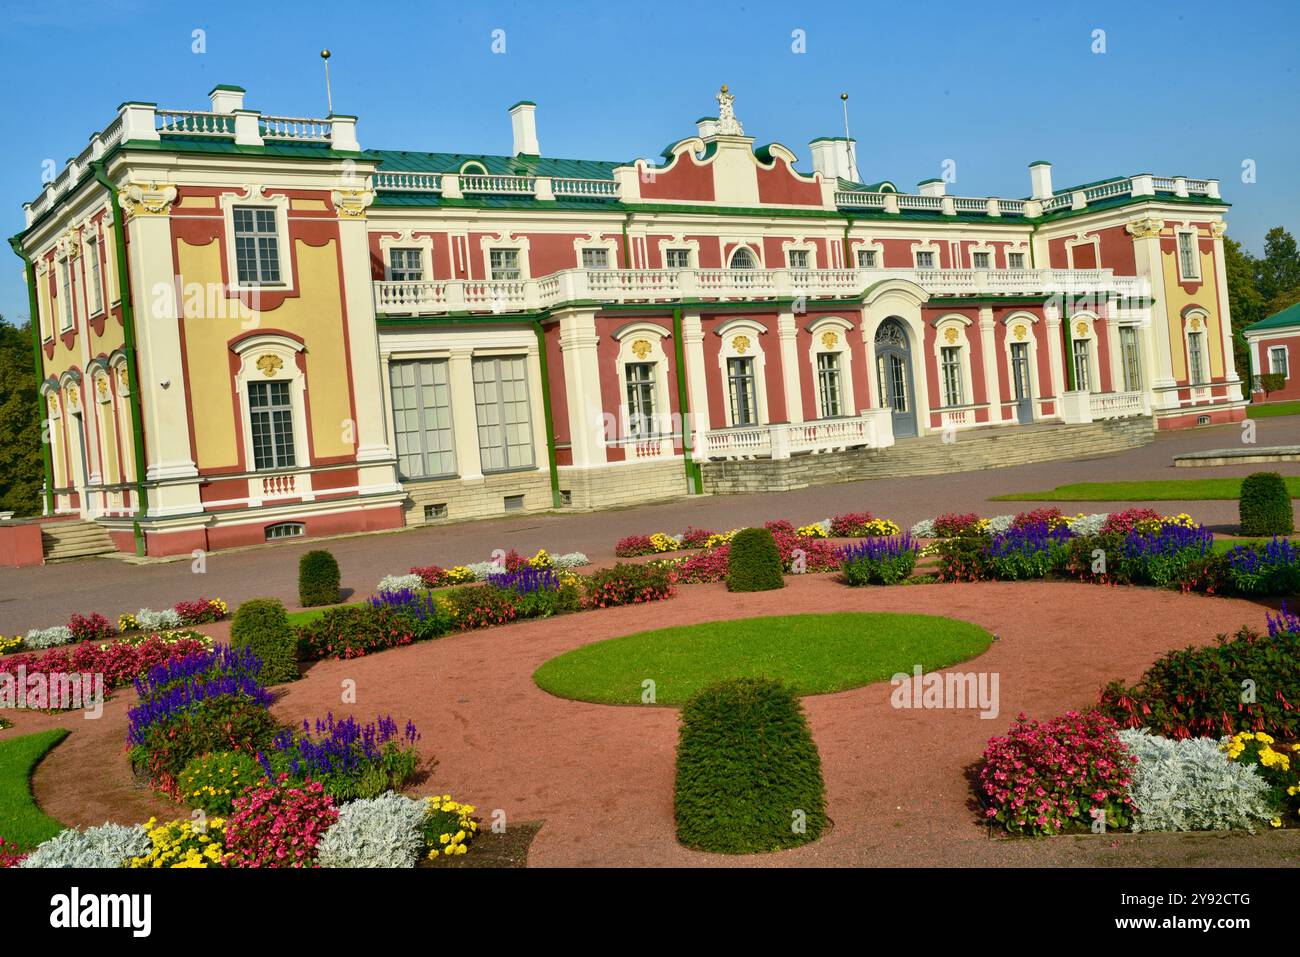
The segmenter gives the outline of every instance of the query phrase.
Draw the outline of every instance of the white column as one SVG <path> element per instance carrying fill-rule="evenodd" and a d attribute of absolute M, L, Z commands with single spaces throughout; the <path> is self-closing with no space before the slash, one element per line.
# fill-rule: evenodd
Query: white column
<path fill-rule="evenodd" d="M 867 363 L 868 396 L 865 404 L 859 403 L 862 408 L 878 409 L 880 406 L 881 385 L 878 379 L 878 366 L 875 345 L 875 333 L 878 323 L 869 321 L 867 316 L 868 310 L 864 306 L 860 313 L 860 320 L 861 332 Z"/>
<path fill-rule="evenodd" d="M 787 421 L 791 423 L 799 423 L 804 421 L 800 380 L 799 358 L 797 347 L 797 328 L 794 313 L 782 312 L 778 314 L 778 333 L 781 365 L 783 376 L 783 387 Z"/>
<path fill-rule="evenodd" d="M 1145 325 L 1144 346 L 1150 357 L 1149 364 L 1152 373 L 1148 388 L 1152 391 L 1153 403 L 1158 407 L 1178 407 L 1177 392 L 1171 388 L 1176 385 L 1173 369 L 1170 320 L 1164 294 L 1163 264 L 1158 233 L 1148 229 L 1139 237 L 1133 238 L 1137 273 L 1149 281 L 1152 304 L 1148 308 L 1149 320 Z"/>
<path fill-rule="evenodd" d="M 682 320 L 682 330 L 688 392 L 692 420 L 691 425 L 695 433 L 698 448 L 700 436 L 711 428 L 711 419 L 703 345 L 704 337 L 700 314 L 696 312 L 684 312 Z"/>
<path fill-rule="evenodd" d="M 992 308 L 986 306 L 979 309 L 979 324 L 983 372 L 985 384 L 985 398 L 989 405 L 989 423 L 994 424 L 1002 422 L 1002 397 L 998 371 L 998 357 L 996 353 L 995 328 Z"/>
<path fill-rule="evenodd" d="M 478 443 L 478 433 L 471 363 L 471 350 L 466 346 L 452 348 L 448 357 L 448 378 L 450 394 L 462 399 L 451 403 L 451 408 L 456 460 L 461 480 L 482 478 L 480 449 Z"/>
<path fill-rule="evenodd" d="M 597 349 L 598 339 L 595 326 L 595 309 L 571 309 L 559 313 L 560 345 L 563 362 L 572 459 L 573 466 L 590 467 L 606 464 L 607 459 L 599 361 Z"/>
<path fill-rule="evenodd" d="M 1111 309 L 1104 320 L 1109 359 L 1111 388 L 1111 392 L 1124 392 L 1124 385 L 1122 363 L 1120 352 L 1119 331 L 1117 310 Z"/>
<path fill-rule="evenodd" d="M 1230 401 L 1240 401 L 1243 397 L 1243 388 L 1235 366 L 1231 320 L 1226 279 L 1226 266 L 1223 243 L 1223 235 L 1224 231 L 1222 223 L 1211 223 L 1211 230 L 1213 237 L 1213 251 L 1217 284 L 1218 319 L 1224 357 L 1226 379 L 1228 384 L 1227 397 Z"/>
<path fill-rule="evenodd" d="M 1047 316 L 1045 322 L 1046 326 L 1049 363 L 1049 369 L 1052 391 L 1056 399 L 1056 410 L 1059 417 L 1062 413 L 1062 398 L 1064 391 L 1064 370 L 1061 331 L 1061 318 L 1057 316 Z"/>

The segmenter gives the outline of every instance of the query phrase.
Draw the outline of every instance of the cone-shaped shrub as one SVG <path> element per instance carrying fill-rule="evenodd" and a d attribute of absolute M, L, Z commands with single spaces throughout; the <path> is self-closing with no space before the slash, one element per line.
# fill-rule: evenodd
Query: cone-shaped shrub
<path fill-rule="evenodd" d="M 730 542 L 726 584 L 729 591 L 738 592 L 749 592 L 778 589 L 784 587 L 782 558 L 772 533 L 767 528 L 747 528 L 738 532 Z"/>
<path fill-rule="evenodd" d="M 678 841 L 692 849 L 725 853 L 756 853 L 792 847 L 816 840 L 826 826 L 824 789 L 819 756 L 798 701 L 780 682 L 759 678 L 742 678 L 720 682 L 698 691 L 683 707 L 676 766 L 675 813 Z"/>
<path fill-rule="evenodd" d="M 1286 535 L 1294 531 L 1291 497 L 1285 481 L 1278 472 L 1261 472 L 1249 475 L 1242 481 L 1239 503 L 1239 515 L 1242 534 L 1263 536 Z"/>
<path fill-rule="evenodd" d="M 340 600 L 340 573 L 337 561 L 328 550 L 313 550 L 301 555 L 299 570 L 299 595 L 300 603 L 304 608 L 314 606 L 334 604 Z"/>
<path fill-rule="evenodd" d="M 278 599 L 260 598 L 248 600 L 238 607 L 232 622 L 230 637 L 231 645 L 236 648 L 247 646 L 263 663 L 260 680 L 268 685 L 297 680 L 300 676 L 297 660 L 297 636 L 289 624 L 285 608 Z"/>

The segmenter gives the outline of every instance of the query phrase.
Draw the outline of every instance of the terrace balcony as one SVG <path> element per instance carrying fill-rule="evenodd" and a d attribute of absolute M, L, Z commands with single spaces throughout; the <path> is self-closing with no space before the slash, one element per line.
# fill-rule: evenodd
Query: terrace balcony
<path fill-rule="evenodd" d="M 568 269 L 536 279 L 384 281 L 373 282 L 375 311 L 382 316 L 433 316 L 464 313 L 500 314 L 537 312 L 571 303 L 668 303 L 686 301 L 775 301 L 799 298 L 851 300 L 882 280 L 906 280 L 938 296 L 1094 296 L 1128 298 L 1145 297 L 1149 291 L 1145 277 L 1117 276 L 1109 269 L 1062 270 L 1058 269 L 721 269 L 678 270 Z"/>

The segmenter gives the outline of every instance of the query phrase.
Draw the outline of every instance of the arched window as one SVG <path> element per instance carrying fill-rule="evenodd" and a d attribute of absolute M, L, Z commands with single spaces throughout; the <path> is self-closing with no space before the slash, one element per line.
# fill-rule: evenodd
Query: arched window
<path fill-rule="evenodd" d="M 729 265 L 733 269 L 755 269 L 759 267 L 756 258 L 753 253 L 748 247 L 740 246 L 733 253 Z"/>

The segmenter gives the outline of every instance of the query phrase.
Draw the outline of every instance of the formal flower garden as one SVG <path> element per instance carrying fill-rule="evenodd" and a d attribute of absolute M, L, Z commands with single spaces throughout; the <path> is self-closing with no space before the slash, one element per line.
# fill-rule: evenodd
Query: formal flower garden
<path fill-rule="evenodd" d="M 1300 619 L 1288 602 L 1300 594 L 1300 548 L 1292 538 L 1290 496 L 1267 476 L 1242 484 L 1241 537 L 1217 536 L 1187 514 L 1163 515 L 1148 508 L 1070 516 L 1052 507 L 1005 515 L 943 513 L 908 528 L 861 510 L 798 525 L 779 517 L 746 529 L 650 531 L 613 541 L 614 563 L 593 563 L 582 553 L 499 551 L 488 561 L 382 570 L 367 597 L 344 604 L 339 566 L 328 550 L 306 552 L 299 563 L 299 610 L 269 598 L 250 599 L 231 612 L 220 598 L 184 599 L 167 609 L 85 613 L 0 641 L 0 697 L 22 686 L 29 708 L 57 719 L 61 705 L 51 691 L 65 675 L 99 675 L 107 698 L 127 701 L 115 773 L 148 789 L 174 814 L 80 828 L 58 826 L 32 805 L 30 817 L 0 815 L 0 865 L 24 867 L 433 867 L 473 857 L 484 836 L 485 820 L 448 785 L 459 770 L 428 761 L 439 749 L 405 712 L 348 706 L 304 714 L 293 705 L 297 685 L 313 685 L 317 667 L 378 657 L 397 662 L 426 642 L 466 642 L 504 626 L 532 626 L 562 649 L 537 661 L 530 688 L 562 708 L 624 706 L 679 712 L 672 827 L 682 848 L 725 854 L 766 852 L 820 841 L 836 829 L 806 696 L 842 694 L 973 663 L 999 649 L 997 621 L 984 628 L 947 609 L 945 595 L 1036 595 L 1041 588 L 1085 589 L 1102 610 L 1117 587 L 1260 610 L 1212 643 L 1189 646 L 1176 625 L 1152 620 L 1167 636 L 1129 677 L 1099 683 L 1055 713 L 1007 715 L 985 745 L 968 788 L 977 811 L 969 822 L 1009 837 L 1160 831 L 1284 830 L 1300 826 Z M 0 772 L 22 783 L 63 737 L 11 728 L 0 735 Z M 656 628 L 660 612 L 697 588 L 716 605 L 780 610 Z M 897 613 L 872 607 L 886 594 L 917 608 L 942 614 Z M 392 700 L 424 707 L 416 685 Z M 584 642 L 584 633 L 608 627 L 615 637 Z"/>

